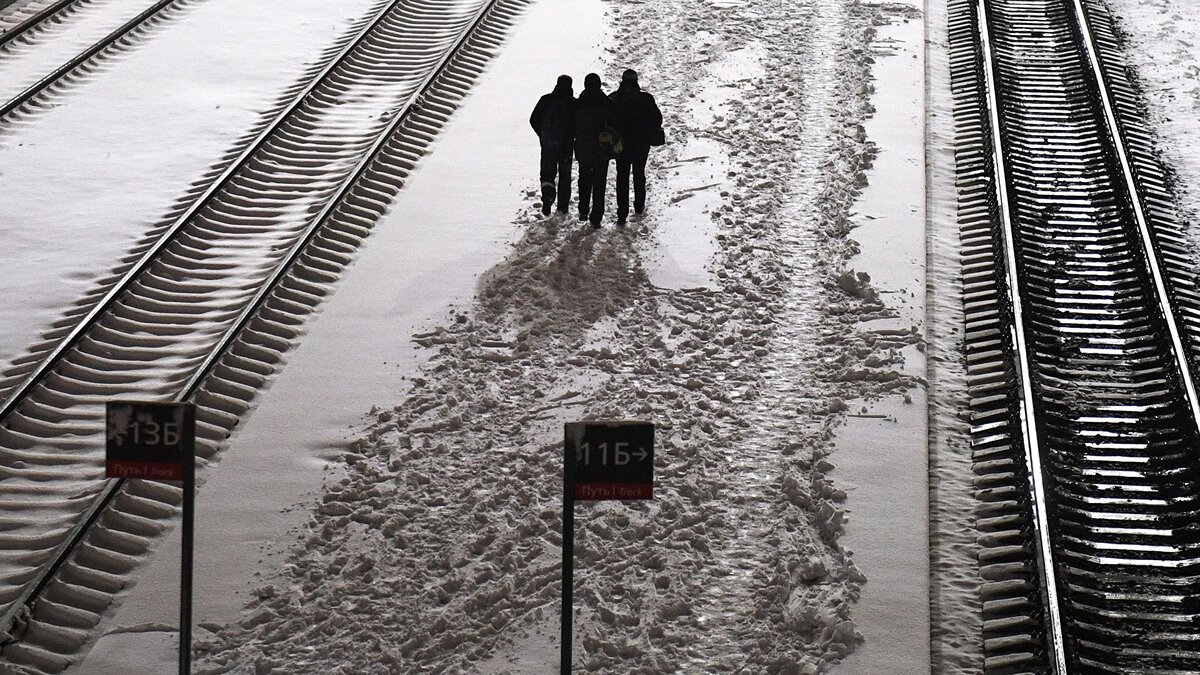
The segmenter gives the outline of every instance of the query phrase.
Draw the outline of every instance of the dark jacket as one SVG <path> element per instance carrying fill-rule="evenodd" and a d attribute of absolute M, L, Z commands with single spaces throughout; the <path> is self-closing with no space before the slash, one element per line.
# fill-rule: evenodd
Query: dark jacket
<path fill-rule="evenodd" d="M 576 159 L 581 163 L 606 161 L 610 158 L 606 150 L 601 147 L 599 139 L 601 132 L 612 123 L 614 105 L 599 86 L 592 88 L 585 88 L 576 101 L 574 119 L 575 151 Z"/>
<path fill-rule="evenodd" d="M 575 100 L 570 85 L 559 84 L 552 92 L 541 97 L 535 107 L 530 117 L 530 124 L 534 131 L 538 134 L 541 146 L 545 148 L 558 148 L 570 145 L 573 141 L 574 128 L 573 123 L 573 116 Z"/>
<path fill-rule="evenodd" d="M 649 148 L 650 131 L 662 126 L 663 117 L 652 95 L 641 90 L 636 81 L 624 80 L 617 91 L 613 92 L 610 97 L 614 103 L 614 123 L 621 136 L 623 144 L 626 150 L 642 148 Z"/>

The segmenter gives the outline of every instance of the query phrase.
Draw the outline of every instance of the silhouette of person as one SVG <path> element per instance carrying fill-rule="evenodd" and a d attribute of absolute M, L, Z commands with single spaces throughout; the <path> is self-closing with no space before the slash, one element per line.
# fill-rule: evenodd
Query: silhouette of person
<path fill-rule="evenodd" d="M 601 145 L 601 134 L 608 129 L 612 121 L 613 103 L 603 92 L 600 77 L 594 73 L 589 73 L 584 79 L 584 88 L 576 101 L 574 121 L 575 139 L 575 153 L 579 169 L 579 209 L 580 221 L 589 220 L 594 228 L 599 228 L 603 215 L 608 166 L 610 158 L 609 149 Z"/>
<path fill-rule="evenodd" d="M 634 205 L 635 214 L 644 213 L 646 189 L 645 169 L 653 135 L 662 125 L 662 115 L 652 95 L 640 89 L 637 72 L 628 68 L 623 74 L 619 88 L 609 96 L 615 104 L 615 126 L 621 135 L 623 150 L 616 157 L 617 225 L 625 225 L 629 210 L 629 186 L 631 172 L 633 177 Z"/>
<path fill-rule="evenodd" d="M 572 78 L 567 75 L 560 75 L 553 91 L 540 98 L 530 117 L 530 125 L 538 135 L 541 149 L 540 172 L 542 203 L 542 213 L 549 216 L 557 195 L 557 205 L 559 213 L 566 214 L 568 210 L 571 186 L 572 151 L 574 135 L 573 119 L 575 99 L 572 86 Z"/>

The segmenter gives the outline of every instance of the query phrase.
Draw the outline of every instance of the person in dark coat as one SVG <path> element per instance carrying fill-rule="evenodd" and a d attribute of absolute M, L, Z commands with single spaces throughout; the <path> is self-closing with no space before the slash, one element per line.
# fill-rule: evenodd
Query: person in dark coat
<path fill-rule="evenodd" d="M 580 220 L 589 220 L 594 228 L 599 228 L 603 215 L 608 166 L 611 148 L 601 144 L 601 134 L 606 132 L 612 123 L 613 103 L 603 92 L 600 77 L 594 73 L 589 73 L 584 80 L 584 89 L 576 101 L 574 120 L 575 153 L 579 168 L 579 210 Z"/>
<path fill-rule="evenodd" d="M 634 209 L 636 214 L 643 214 L 645 207 L 646 184 L 645 169 L 651 144 L 651 134 L 662 126 L 662 115 L 652 95 L 640 89 L 637 72 L 628 68 L 623 74 L 620 86 L 610 97 L 615 105 L 615 125 L 621 136 L 623 149 L 616 157 L 617 176 L 616 183 L 618 225 L 625 225 L 629 210 L 629 186 L 631 172 L 633 177 Z"/>
<path fill-rule="evenodd" d="M 557 195 L 557 206 L 560 213 L 567 214 L 571 187 L 571 172 L 574 131 L 573 117 L 575 101 L 571 76 L 560 75 L 554 90 L 540 98 L 530 117 L 530 124 L 539 137 L 541 149 L 540 172 L 543 215 L 549 215 Z"/>

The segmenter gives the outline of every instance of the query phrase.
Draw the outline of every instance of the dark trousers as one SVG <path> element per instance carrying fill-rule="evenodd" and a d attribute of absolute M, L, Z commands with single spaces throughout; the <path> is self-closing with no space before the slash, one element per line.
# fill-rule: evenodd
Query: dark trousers
<path fill-rule="evenodd" d="M 599 225 L 603 215 L 608 166 L 609 160 L 590 162 L 579 162 L 579 211 L 581 218 L 587 217 L 593 225 Z"/>
<path fill-rule="evenodd" d="M 540 175 L 543 203 L 548 204 L 555 201 L 557 195 L 557 209 L 564 213 L 568 211 L 571 189 L 572 157 L 572 149 L 570 145 L 558 147 L 541 147 Z"/>
<path fill-rule="evenodd" d="M 645 208 L 646 183 L 645 172 L 649 151 L 649 146 L 628 148 L 625 152 L 618 155 L 616 159 L 616 184 L 617 212 L 618 220 L 624 220 L 629 214 L 629 191 L 630 175 L 632 171 L 634 198 L 634 207 L 635 213 L 641 214 Z"/>

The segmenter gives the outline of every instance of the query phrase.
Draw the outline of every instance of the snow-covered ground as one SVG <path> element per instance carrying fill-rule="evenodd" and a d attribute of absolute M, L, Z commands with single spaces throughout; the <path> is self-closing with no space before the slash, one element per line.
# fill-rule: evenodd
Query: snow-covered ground
<path fill-rule="evenodd" d="M 929 634 L 929 501 L 926 391 L 922 386 L 898 391 L 876 402 L 852 402 L 844 427 L 837 431 L 832 478 L 848 493 L 846 533 L 842 540 L 868 578 L 852 614 L 865 638 L 862 646 L 837 671 L 847 673 L 930 673 Z M 860 334 L 895 340 L 902 355 L 902 371 L 921 380 L 926 376 L 925 342 L 907 343 L 896 336 L 925 335 L 926 310 L 925 117 L 925 43 L 924 18 L 915 3 L 908 12 L 896 11 L 889 24 L 881 26 L 871 48 L 875 59 L 871 72 L 873 116 L 865 122 L 866 136 L 881 147 L 866 177 L 869 182 L 855 205 L 853 237 L 860 251 L 847 264 L 871 275 L 871 283 L 896 316 L 867 321 L 857 327 Z"/>
<path fill-rule="evenodd" d="M 976 498 L 968 422 L 961 413 L 968 407 L 963 348 L 962 270 L 954 146 L 956 132 L 950 85 L 946 3 L 934 0 L 926 3 L 927 59 L 926 76 L 927 247 L 927 329 L 929 372 L 930 552 L 930 644 L 932 673 L 982 672 L 982 622 L 975 517 Z"/>
<path fill-rule="evenodd" d="M 658 424 L 657 489 L 653 503 L 580 505 L 577 515 L 576 660 L 585 672 L 817 672 L 845 659 L 843 672 L 928 671 L 923 363 L 922 17 L 908 6 L 825 1 L 545 0 L 533 3 L 496 60 L 405 188 L 284 369 L 208 475 L 198 501 L 197 606 L 199 672 L 553 672 L 557 660 L 561 423 L 589 417 L 638 417 Z M 38 181 L 61 164 L 99 182 L 98 195 L 132 186 L 82 238 L 62 244 L 56 263 L 13 268 L 12 279 L 39 274 L 18 303 L 39 311 L 5 337 L 12 355 L 118 258 L 275 98 L 364 4 L 339 3 L 337 24 L 315 0 L 283 12 L 295 28 L 224 35 L 220 53 L 263 52 L 258 74 L 146 84 L 136 49 L 0 136 L 2 146 L 42 172 L 0 178 L 69 233 L 88 213 L 67 188 L 48 203 Z M 625 229 L 594 232 L 571 219 L 543 219 L 536 209 L 536 139 L 525 122 L 533 103 L 561 73 L 600 72 L 611 86 L 624 67 L 635 67 L 666 113 L 669 145 L 652 154 L 648 216 Z M 159 672 L 172 665 L 177 540 L 168 537 L 136 586 L 125 593 L 79 673 Z M 134 83 L 190 100 L 239 95 L 242 118 L 208 124 L 196 116 L 166 132 L 187 139 L 210 133 L 181 166 L 162 166 L 150 142 L 106 171 L 46 150 L 73 142 L 91 154 L 124 147 L 168 106 L 137 107 L 121 98 Z M 207 0 L 174 25 L 173 53 L 212 43 L 201 15 L 238 27 L 253 4 Z M 47 245 L 15 222 L 0 232 L 33 256 Z M 104 119 L 93 101 L 132 106 Z M 114 138 L 61 135 L 98 126 Z M 42 144 L 43 152 L 24 151 L 27 137 Z M 168 48 L 165 36 L 140 49 Z M 124 224 L 109 241 L 108 221 Z"/>

